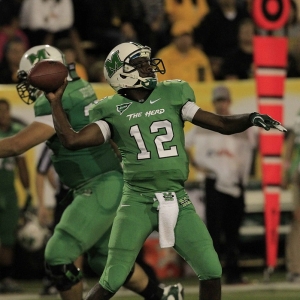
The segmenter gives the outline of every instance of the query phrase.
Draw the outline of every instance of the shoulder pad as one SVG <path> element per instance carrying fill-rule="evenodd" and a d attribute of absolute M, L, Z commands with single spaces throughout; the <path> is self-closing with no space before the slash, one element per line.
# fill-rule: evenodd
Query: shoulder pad
<path fill-rule="evenodd" d="M 171 79 L 173 80 L 169 80 L 161 81 L 160 84 L 167 86 L 172 85 L 176 84 L 174 85 L 186 83 L 186 81 L 179 79 Z"/>

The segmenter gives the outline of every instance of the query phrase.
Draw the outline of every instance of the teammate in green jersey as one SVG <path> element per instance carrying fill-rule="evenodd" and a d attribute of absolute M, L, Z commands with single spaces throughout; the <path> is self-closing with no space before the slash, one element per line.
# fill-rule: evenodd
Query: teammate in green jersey
<path fill-rule="evenodd" d="M 156 72 L 166 72 L 161 59 L 151 58 L 151 48 L 132 42 L 119 44 L 109 54 L 105 62 L 104 74 L 107 80 L 117 93 L 98 102 L 90 111 L 90 119 L 92 123 L 79 130 L 73 130 L 62 107 L 61 97 L 67 82 L 54 93 L 48 93 L 46 96 L 51 104 L 54 123 L 57 133 L 64 146 L 74 150 L 103 144 L 113 138 L 121 153 L 124 169 L 124 185 L 122 199 L 115 218 L 110 238 L 107 264 L 98 284 L 94 286 L 87 296 L 87 300 L 97 300 L 110 299 L 123 284 L 133 265 L 136 257 L 146 238 L 155 230 L 159 231 L 160 247 L 173 247 L 192 267 L 200 281 L 200 300 L 221 300 L 221 265 L 206 227 L 197 214 L 184 188 L 184 183 L 188 176 L 188 159 L 184 147 L 184 122 L 189 121 L 196 125 L 225 134 L 231 134 L 241 132 L 254 125 L 269 130 L 281 124 L 268 116 L 256 113 L 228 116 L 221 116 L 203 110 L 196 105 L 194 93 L 189 84 L 180 80 L 174 80 L 157 83 Z"/>
<path fill-rule="evenodd" d="M 109 143 L 100 147 L 92 147 L 75 152 L 64 148 L 56 134 L 51 114 L 51 106 L 42 92 L 35 89 L 27 84 L 27 73 L 37 61 L 49 58 L 65 63 L 63 54 L 57 49 L 48 45 L 34 46 L 26 52 L 20 61 L 19 74 L 21 81 L 17 87 L 20 97 L 27 103 L 34 103 L 35 119 L 29 126 L 15 135 L 0 141 L 0 157 L 6 157 L 20 154 L 45 141 L 53 152 L 53 164 L 62 182 L 73 190 L 73 201 L 65 210 L 59 223 L 56 227 L 52 236 L 47 244 L 45 252 L 46 267 L 55 282 L 61 296 L 65 300 L 82 300 L 82 291 L 81 272 L 73 263 L 82 253 L 87 252 L 90 265 L 97 274 L 102 274 L 107 258 L 109 237 L 113 220 L 120 202 L 123 185 L 122 169 L 115 153 Z M 89 83 L 77 77 L 73 65 L 69 65 L 68 85 L 62 99 L 64 109 L 73 127 L 79 130 L 89 123 L 89 108 L 97 98 L 92 87 Z M 182 299 L 182 288 L 180 284 L 163 289 L 151 281 L 138 264 L 132 268 L 128 275 L 125 285 L 142 296 L 146 299 L 160 300 L 171 295 L 176 299 Z"/>
<path fill-rule="evenodd" d="M 20 212 L 17 195 L 15 187 L 15 183 L 16 169 L 17 169 L 22 185 L 27 192 L 27 196 L 30 197 L 29 186 L 30 182 L 29 177 L 26 159 L 23 155 L 15 157 L 0 158 L 0 294 L 5 293 L 20 292 L 21 290 L 17 283 L 13 281 L 12 277 L 13 275 L 14 251 L 14 247 L 16 240 L 16 233 Z M 25 127 L 18 122 L 13 121 L 10 113 L 11 109 L 10 104 L 7 100 L 2 98 L 0 101 L 0 141 L 17 133 Z"/>

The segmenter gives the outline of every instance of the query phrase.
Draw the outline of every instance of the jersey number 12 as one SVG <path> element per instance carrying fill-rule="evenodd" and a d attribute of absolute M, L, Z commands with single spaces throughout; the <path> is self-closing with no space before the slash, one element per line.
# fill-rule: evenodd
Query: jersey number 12
<path fill-rule="evenodd" d="M 159 130 L 165 128 L 166 134 L 159 135 L 155 137 L 154 141 L 157 151 L 159 158 L 173 157 L 178 155 L 177 146 L 172 146 L 168 149 L 164 149 L 163 143 L 169 142 L 173 139 L 174 135 L 171 122 L 166 120 L 162 121 L 158 121 L 153 123 L 150 127 L 150 133 L 157 133 Z M 148 159 L 151 157 L 151 153 L 147 149 L 142 136 L 140 129 L 138 125 L 135 125 L 130 128 L 130 134 L 135 140 L 140 151 L 137 156 L 138 160 L 144 159 Z"/>

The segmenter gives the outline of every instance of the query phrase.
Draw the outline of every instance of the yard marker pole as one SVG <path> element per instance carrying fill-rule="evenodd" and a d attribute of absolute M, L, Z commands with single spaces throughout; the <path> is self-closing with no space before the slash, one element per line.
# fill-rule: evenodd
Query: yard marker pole
<path fill-rule="evenodd" d="M 256 35 L 254 39 L 254 63 L 258 109 L 260 113 L 269 115 L 283 123 L 283 108 L 284 84 L 286 76 L 288 45 L 286 37 L 275 37 L 271 35 L 273 31 L 284 27 L 288 19 L 290 7 L 290 0 L 253 0 L 253 17 L 257 26 L 267 31 L 268 36 L 260 36 Z M 260 130 L 259 140 L 260 142 L 260 152 L 262 160 L 262 185 L 265 203 L 264 207 L 264 211 L 266 243 L 266 262 L 267 268 L 265 272 L 265 279 L 267 279 L 273 272 L 277 264 L 278 248 L 278 229 L 280 217 L 280 199 L 281 173 L 282 164 L 281 157 L 283 142 L 283 133 L 273 130 L 267 131 Z"/>

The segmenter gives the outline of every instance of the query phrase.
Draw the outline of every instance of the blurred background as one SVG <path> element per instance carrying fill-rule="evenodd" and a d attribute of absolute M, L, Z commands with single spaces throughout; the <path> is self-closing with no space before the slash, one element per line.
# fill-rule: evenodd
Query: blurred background
<path fill-rule="evenodd" d="M 112 89 L 105 81 L 103 75 L 103 66 L 105 58 L 111 49 L 120 42 L 133 41 L 152 47 L 152 57 L 158 57 L 163 59 L 167 71 L 165 75 L 159 75 L 159 80 L 180 79 L 188 81 L 194 90 L 198 105 L 205 110 L 214 111 L 213 90 L 219 86 L 225 87 L 230 93 L 230 114 L 258 111 L 258 98 L 257 84 L 255 76 L 254 36 L 282 37 L 287 39 L 287 65 L 284 69 L 284 91 L 281 99 L 283 108 L 282 123 L 289 131 L 284 135 L 280 156 L 282 163 L 282 183 L 280 193 L 278 235 L 278 250 L 275 270 L 281 274 L 280 281 L 299 284 L 300 280 L 300 271 L 293 271 L 295 278 L 290 277 L 291 273 L 287 265 L 287 245 L 291 230 L 291 225 L 296 221 L 298 232 L 294 238 L 300 245 L 299 228 L 300 220 L 295 217 L 300 201 L 293 192 L 295 182 L 286 178 L 286 174 L 297 153 L 297 139 L 289 142 L 289 136 L 297 136 L 298 113 L 300 109 L 300 0 L 289 0 L 290 9 L 287 22 L 281 28 L 271 31 L 258 26 L 253 17 L 253 0 L 79 0 L 0 0 L 0 98 L 8 100 L 11 105 L 11 116 L 21 123 L 30 124 L 34 117 L 33 108 L 21 102 L 16 91 L 17 73 L 20 59 L 27 49 L 39 44 L 51 44 L 65 53 L 67 63 L 75 62 L 77 71 L 80 77 L 92 82 L 99 99 L 112 94 Z M 255 132 L 249 168 L 248 177 L 245 183 L 245 210 L 239 230 L 238 264 L 246 278 L 244 283 L 271 280 L 264 272 L 268 266 L 266 259 L 265 202 L 262 182 L 263 174 L 258 132 Z M 17 244 L 15 246 L 14 279 L 21 282 L 42 280 L 44 275 L 43 251 L 50 233 L 44 227 L 51 226 L 53 219 L 52 215 L 55 204 L 55 190 L 50 183 L 46 181 L 43 195 L 48 212 L 45 221 L 36 220 L 38 205 L 36 181 L 38 160 L 43 148 L 43 144 L 26 153 L 31 185 L 29 190 L 32 197 L 28 210 L 37 225 L 24 230 L 25 214 L 20 214 Z M 159 249 L 158 234 L 153 233 L 146 242 L 143 249 L 144 259 L 154 269 L 160 281 L 179 281 L 193 278 L 194 274 L 188 265 L 171 249 Z M 190 164 L 190 177 L 186 183 L 187 191 L 199 215 L 205 222 L 206 200 L 205 186 L 206 170 Z M 22 187 L 16 170 L 15 184 L 17 188 L 20 210 L 25 206 L 27 191 Z M 224 265 L 226 264 L 226 237 L 221 234 L 219 255 Z M 94 279 L 95 275 L 85 262 L 84 271 L 86 277 Z M 185 128 L 187 135 L 192 129 L 192 124 L 188 123 Z M 196 156 L 200 154 L 191 146 L 191 155 Z M 251 271 L 260 276 L 255 278 L 251 282 Z"/>

